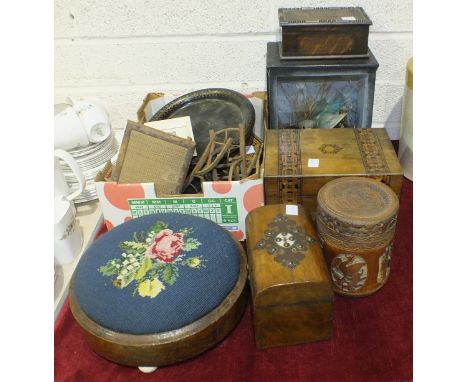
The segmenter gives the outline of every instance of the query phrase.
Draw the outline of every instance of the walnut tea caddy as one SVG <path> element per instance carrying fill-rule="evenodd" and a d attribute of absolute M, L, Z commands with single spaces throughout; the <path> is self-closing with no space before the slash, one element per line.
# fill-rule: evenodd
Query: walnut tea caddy
<path fill-rule="evenodd" d="M 258 348 L 292 345 L 328 339 L 332 336 L 332 318 L 334 297 L 330 279 L 317 236 L 304 207 L 297 205 L 276 204 L 256 208 L 249 213 L 246 220 L 247 230 L 247 247 L 256 344 Z"/>
<path fill-rule="evenodd" d="M 390 272 L 390 263 L 399 206 L 399 201 L 397 196 L 390 187 L 373 179 L 359 177 L 346 177 L 331 181 L 321 188 L 318 194 L 318 203 L 316 221 L 318 233 L 336 293 L 347 296 L 364 296 L 372 294 L 384 286 L 388 279 Z"/>

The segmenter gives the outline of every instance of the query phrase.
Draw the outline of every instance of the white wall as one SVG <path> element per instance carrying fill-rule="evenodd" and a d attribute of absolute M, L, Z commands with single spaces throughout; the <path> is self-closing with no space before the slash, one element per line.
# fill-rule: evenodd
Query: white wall
<path fill-rule="evenodd" d="M 324 6 L 362 6 L 373 21 L 369 44 L 380 64 L 377 74 L 373 121 L 373 127 L 386 127 L 392 139 L 398 139 L 401 110 L 401 99 L 404 87 L 406 61 L 412 56 L 412 0 L 310 1 L 290 0 L 126 0 L 55 0 L 55 102 L 63 101 L 67 95 L 102 97 L 111 115 L 113 129 L 124 129 L 127 119 L 135 119 L 137 110 L 146 94 L 152 91 L 174 91 L 179 93 L 209 87 L 223 87 L 248 91 L 265 89 L 266 41 L 279 41 L 279 31 L 277 9 L 281 7 Z"/>

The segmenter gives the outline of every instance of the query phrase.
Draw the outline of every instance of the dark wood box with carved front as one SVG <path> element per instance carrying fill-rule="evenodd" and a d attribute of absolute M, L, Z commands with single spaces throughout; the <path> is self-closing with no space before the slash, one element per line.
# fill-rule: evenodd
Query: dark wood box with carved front
<path fill-rule="evenodd" d="M 333 7 L 305 8 L 279 8 L 278 13 L 282 36 L 281 59 L 345 58 L 368 57 L 368 43 L 369 27 L 373 23 L 361 7 Z"/>
<path fill-rule="evenodd" d="M 332 320 L 334 295 L 326 265 L 316 233 L 304 208 L 295 204 L 287 205 L 282 204 L 260 207 L 250 212 L 246 218 L 247 234 L 247 246 L 250 282 L 252 295 L 254 322 L 256 344 L 258 348 L 292 345 L 329 339 L 332 334 Z"/>
<path fill-rule="evenodd" d="M 347 128 L 339 129 L 292 129 L 266 130 L 265 137 L 264 180 L 265 198 L 265 204 L 292 203 L 298 203 L 304 205 L 311 216 L 314 220 L 317 208 L 317 195 L 321 187 L 330 181 L 340 177 L 349 176 L 361 176 L 370 177 L 381 181 L 390 186 L 396 194 L 400 195 L 403 179 L 403 173 L 397 155 L 385 129 L 381 128 L 353 129 Z"/>

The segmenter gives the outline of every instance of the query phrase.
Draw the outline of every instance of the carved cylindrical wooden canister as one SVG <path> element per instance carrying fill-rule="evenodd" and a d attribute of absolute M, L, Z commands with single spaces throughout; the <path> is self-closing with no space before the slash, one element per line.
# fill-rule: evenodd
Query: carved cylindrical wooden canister
<path fill-rule="evenodd" d="M 398 197 L 391 188 L 381 182 L 369 178 L 359 177 L 344 177 L 329 182 L 321 188 L 318 194 L 318 206 L 316 220 L 318 233 L 336 293 L 347 296 L 364 296 L 372 294 L 381 288 L 387 281 L 390 271 L 390 263 L 399 205 Z"/>

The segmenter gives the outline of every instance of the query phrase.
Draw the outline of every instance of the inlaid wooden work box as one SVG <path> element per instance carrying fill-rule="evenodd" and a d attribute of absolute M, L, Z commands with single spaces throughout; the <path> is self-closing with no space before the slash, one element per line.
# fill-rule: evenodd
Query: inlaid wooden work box
<path fill-rule="evenodd" d="M 268 42 L 267 47 L 267 74 L 269 129 L 294 128 L 332 128 L 343 127 L 364 128 L 371 127 L 376 73 L 379 65 L 371 50 L 367 58 L 308 60 L 281 60 L 279 52 L 279 42 Z"/>
<path fill-rule="evenodd" d="M 252 210 L 246 218 L 247 232 L 247 247 L 249 266 L 249 273 L 252 296 L 255 334 L 257 348 L 291 345 L 328 339 L 332 335 L 333 291 L 326 265 L 317 236 L 304 208 L 299 205 L 269 205 Z"/>
<path fill-rule="evenodd" d="M 314 219 L 317 207 L 317 194 L 321 187 L 331 180 L 345 176 L 365 176 L 379 180 L 390 186 L 396 194 L 400 195 L 403 179 L 403 174 L 396 153 L 385 129 L 381 128 L 371 128 L 367 129 L 295 129 L 267 130 L 265 136 L 264 184 L 265 192 L 265 204 L 290 203 L 298 203 L 304 205 Z"/>
<path fill-rule="evenodd" d="M 282 47 L 280 51 L 281 59 L 342 58 L 368 57 L 368 43 L 369 27 L 373 23 L 361 7 L 334 7 L 306 8 L 280 8 L 278 12 L 282 36 Z"/>

